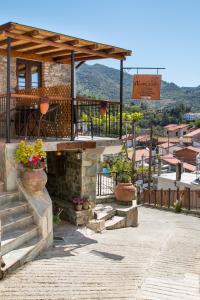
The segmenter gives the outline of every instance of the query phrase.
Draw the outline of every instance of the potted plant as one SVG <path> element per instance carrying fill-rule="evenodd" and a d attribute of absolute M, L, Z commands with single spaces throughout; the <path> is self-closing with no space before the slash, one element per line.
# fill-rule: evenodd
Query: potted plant
<path fill-rule="evenodd" d="M 84 199 L 80 197 L 76 197 L 72 199 L 74 200 L 73 201 L 74 207 L 76 211 L 81 211 L 83 207 Z"/>
<path fill-rule="evenodd" d="M 130 202 L 135 199 L 136 193 L 136 189 L 132 183 L 131 180 L 131 176 L 127 173 L 126 172 L 124 173 L 119 174 L 118 179 L 118 183 L 114 190 L 114 193 L 117 201 L 124 202 Z"/>
<path fill-rule="evenodd" d="M 113 163 L 111 169 L 117 177 L 117 184 L 114 190 L 114 193 L 117 201 L 124 203 L 130 202 L 135 199 L 136 193 L 136 189 L 132 183 L 132 179 L 131 174 L 132 174 L 131 169 L 131 162 L 121 157 L 122 158 L 117 158 Z"/>
<path fill-rule="evenodd" d="M 46 184 L 47 180 L 47 176 L 44 170 L 46 167 L 46 153 L 43 149 L 43 144 L 42 140 L 38 139 L 34 144 L 28 144 L 24 141 L 20 141 L 16 150 L 15 157 L 16 162 L 18 163 L 19 175 L 21 179 L 22 183 L 24 187 L 27 191 L 32 193 L 37 192 L 43 190 Z"/>
<path fill-rule="evenodd" d="M 88 197 L 85 197 L 83 203 L 83 209 L 86 210 L 87 210 L 91 208 L 90 200 L 89 202 Z"/>

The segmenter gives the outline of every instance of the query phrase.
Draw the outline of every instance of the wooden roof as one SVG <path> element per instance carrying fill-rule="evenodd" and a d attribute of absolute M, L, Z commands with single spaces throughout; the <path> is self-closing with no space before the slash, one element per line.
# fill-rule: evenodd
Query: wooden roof
<path fill-rule="evenodd" d="M 11 56 L 22 58 L 40 61 L 55 62 L 69 64 L 70 62 L 70 54 L 72 50 L 74 50 L 75 56 L 75 61 L 84 61 L 104 58 L 125 59 L 125 57 L 131 55 L 131 51 L 121 48 L 113 46 L 90 41 L 45 30 L 11 22 L 10 22 L 0 26 L 0 55 L 6 55 L 7 37 L 11 38 Z"/>

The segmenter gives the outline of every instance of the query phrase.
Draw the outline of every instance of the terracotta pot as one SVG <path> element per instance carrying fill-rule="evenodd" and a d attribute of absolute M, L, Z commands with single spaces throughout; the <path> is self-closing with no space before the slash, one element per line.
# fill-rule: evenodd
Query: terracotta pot
<path fill-rule="evenodd" d="M 81 211 L 83 206 L 82 204 L 76 204 L 75 207 L 76 212 L 77 211 Z"/>
<path fill-rule="evenodd" d="M 36 192 L 41 191 L 43 190 L 47 182 L 47 176 L 42 167 L 39 169 L 28 169 L 23 173 L 22 178 L 22 183 L 24 187 L 27 191 L 32 193 Z"/>
<path fill-rule="evenodd" d="M 105 107 L 101 107 L 100 110 L 100 114 L 101 116 L 105 116 L 106 114 L 106 108 Z"/>
<path fill-rule="evenodd" d="M 118 183 L 114 191 L 115 196 L 117 200 L 118 201 L 125 202 L 129 202 L 135 199 L 136 193 L 136 188 L 134 187 L 132 183 Z"/>
<path fill-rule="evenodd" d="M 89 202 L 87 201 L 83 203 L 83 208 L 84 210 L 88 210 L 89 208 Z"/>
<path fill-rule="evenodd" d="M 47 102 L 41 102 L 40 105 L 40 110 L 41 114 L 44 114 L 42 115 L 46 114 L 49 108 L 49 103 Z"/>

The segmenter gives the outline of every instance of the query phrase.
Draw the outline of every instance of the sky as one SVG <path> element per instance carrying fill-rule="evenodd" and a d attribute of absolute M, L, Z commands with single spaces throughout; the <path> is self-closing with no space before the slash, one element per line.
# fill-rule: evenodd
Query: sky
<path fill-rule="evenodd" d="M 133 55 L 125 60 L 124 66 L 131 67 L 165 67 L 166 69 L 161 72 L 163 80 L 176 83 L 180 86 L 200 86 L 200 0 L 89 0 L 25 0 L 9 0 L 7 1 L 1 1 L 0 10 L 0 22 L 1 24 L 11 21 L 20 23 L 74 36 L 125 48 L 133 51 Z M 119 61 L 112 59 L 106 60 L 98 60 L 98 62 L 111 67 L 119 68 Z"/>

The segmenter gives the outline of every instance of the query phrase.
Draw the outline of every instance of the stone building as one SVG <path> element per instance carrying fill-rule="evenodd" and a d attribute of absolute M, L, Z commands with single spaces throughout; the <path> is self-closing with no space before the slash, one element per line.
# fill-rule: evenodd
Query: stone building
<path fill-rule="evenodd" d="M 120 97 L 120 102 L 103 101 L 76 96 L 76 70 L 87 60 L 111 58 L 119 60 L 121 71 L 123 70 L 123 62 L 126 56 L 131 55 L 131 51 L 121 48 L 81 39 L 45 30 L 10 22 L 0 26 L 0 179 L 0 205 L 2 221 L 2 254 L 6 264 L 6 272 L 14 267 L 32 259 L 43 249 L 49 246 L 52 242 L 53 235 L 52 216 L 52 203 L 63 208 L 66 218 L 76 224 L 86 224 L 91 216 L 87 211 L 81 215 L 72 210 L 72 200 L 74 196 L 88 197 L 91 202 L 95 203 L 96 193 L 96 183 L 97 163 L 106 146 L 120 145 L 119 139 L 122 135 L 122 114 L 120 114 L 120 122 L 116 121 L 113 127 L 108 116 L 104 127 L 97 124 L 92 124 L 91 115 L 106 114 L 110 117 L 110 111 L 117 116 L 119 111 L 122 112 L 123 93 Z M 35 137 L 45 137 L 43 149 L 47 151 L 48 163 L 48 182 L 46 188 L 38 193 L 32 194 L 25 189 L 17 175 L 15 159 L 15 152 L 20 139 L 28 139 L 31 144 Z M 78 121 L 84 122 L 79 118 L 84 110 L 88 115 L 87 134 L 91 136 L 84 136 Z M 43 116 L 41 109 L 42 100 L 48 102 L 49 109 Z M 102 135 L 102 129 L 104 137 L 98 137 L 94 135 Z M 120 83 L 121 87 L 123 83 L 121 75 Z M 115 138 L 113 138 L 113 129 L 115 129 Z M 53 111 L 53 117 L 49 114 Z"/>

